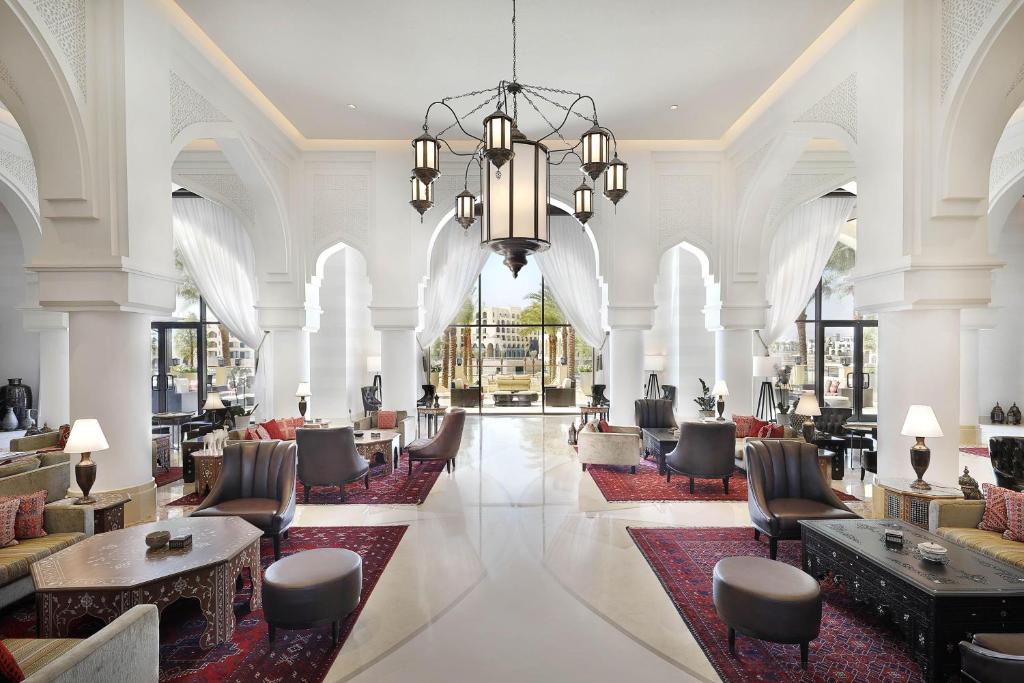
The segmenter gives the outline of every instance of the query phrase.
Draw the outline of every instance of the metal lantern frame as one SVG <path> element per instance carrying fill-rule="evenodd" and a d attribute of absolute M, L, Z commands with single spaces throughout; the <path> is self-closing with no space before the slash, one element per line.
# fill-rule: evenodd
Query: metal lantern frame
<path fill-rule="evenodd" d="M 527 255 L 549 248 L 547 208 L 550 199 L 551 167 L 564 164 L 571 156 L 578 161 L 580 170 L 595 181 L 605 173 L 605 196 L 615 205 L 628 193 L 626 166 L 618 157 L 617 140 L 613 132 L 599 123 L 596 104 L 592 97 L 575 91 L 519 82 L 517 70 L 517 41 L 516 0 L 512 0 L 512 78 L 499 80 L 497 86 L 445 97 L 430 104 L 425 112 L 421 135 L 412 142 L 415 150 L 413 176 L 429 187 L 440 174 L 439 153 L 433 156 L 436 166 L 430 164 L 430 144 L 436 153 L 443 147 L 454 156 L 466 158 L 463 191 L 456 196 L 456 219 L 466 229 L 475 222 L 475 197 L 468 190 L 468 175 L 474 163 L 481 175 L 481 243 L 505 257 L 505 262 L 515 274 L 525 264 Z M 522 189 L 525 182 L 521 173 L 528 173 L 533 196 L 526 201 L 534 208 L 544 206 L 544 220 L 540 220 L 538 210 L 532 211 L 533 220 L 528 229 L 514 223 L 514 217 L 528 214 L 514 203 L 522 200 L 522 192 L 493 195 L 489 188 L 500 185 Z M 547 126 L 542 135 L 527 137 L 518 128 L 520 99 L 537 113 Z M 468 138 L 476 143 L 471 151 L 457 151 L 445 136 L 450 132 L 460 138 Z M 436 109 L 446 113 L 447 125 L 431 136 L 431 113 Z M 570 121 L 583 121 L 586 127 L 573 142 L 564 133 Z M 422 214 L 433 205 L 433 196 L 417 198 L 414 185 L 413 207 Z M 574 213 L 583 225 L 594 215 L 593 186 L 583 183 L 590 192 L 590 210 Z M 480 135 L 470 132 L 480 124 L 471 122 L 486 108 L 494 108 L 483 120 Z M 533 167 L 516 162 L 517 151 L 530 151 Z M 491 203 L 497 200 L 510 202 L 507 212 L 493 210 Z M 461 114 L 454 109 L 464 101 L 476 104 Z M 508 224 L 498 227 L 494 221 L 497 215 L 508 216 Z M 551 147 L 544 141 L 556 136 L 563 146 Z M 616 174 L 609 180 L 608 172 Z"/>

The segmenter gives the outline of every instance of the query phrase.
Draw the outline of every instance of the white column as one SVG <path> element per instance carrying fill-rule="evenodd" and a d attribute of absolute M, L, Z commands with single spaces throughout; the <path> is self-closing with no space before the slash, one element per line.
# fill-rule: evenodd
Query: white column
<path fill-rule="evenodd" d="M 35 396 L 39 427 L 46 423 L 55 428 L 70 421 L 70 397 L 68 313 L 33 308 L 23 310 L 25 331 L 38 333 L 39 355 L 39 378 Z"/>
<path fill-rule="evenodd" d="M 716 375 L 715 380 L 725 379 L 729 390 L 729 395 L 726 399 L 725 415 L 753 415 L 752 338 L 752 331 L 748 329 L 720 329 L 715 331 L 715 365 Z"/>
<path fill-rule="evenodd" d="M 915 478 L 908 453 L 915 439 L 900 434 L 909 406 L 914 403 L 932 406 L 944 435 L 942 438 L 930 438 L 926 441 L 931 450 L 931 464 L 924 477 L 930 483 L 955 486 L 958 476 L 958 441 L 960 418 L 960 312 L 954 309 L 891 312 L 879 314 L 878 421 L 879 443 L 878 472 L 880 478 L 893 477 Z"/>
<path fill-rule="evenodd" d="M 310 355 L 309 332 L 302 328 L 274 328 L 268 340 L 271 345 L 271 367 L 268 373 L 271 381 L 267 393 L 270 400 L 270 410 L 264 413 L 268 419 L 298 416 L 298 398 L 294 395 L 300 382 L 309 381 L 310 365 Z M 316 399 L 315 395 L 307 399 L 308 406 L 307 417 L 315 415 Z"/>
<path fill-rule="evenodd" d="M 418 370 L 417 370 L 419 355 L 413 328 L 390 327 L 380 330 L 381 350 L 382 407 L 391 410 L 406 410 L 413 416 L 416 411 Z"/>
<path fill-rule="evenodd" d="M 643 396 L 645 378 L 642 370 L 644 349 L 643 342 L 643 330 L 632 327 L 611 329 L 609 340 L 608 396 L 610 403 L 609 422 L 618 425 L 633 425 L 635 421 L 634 402 Z"/>
<path fill-rule="evenodd" d="M 93 418 L 98 419 L 110 448 L 92 455 L 97 467 L 97 477 L 92 492 L 123 492 L 131 495 L 132 501 L 125 508 L 126 523 L 154 520 L 156 515 L 155 485 L 151 467 L 151 412 L 150 377 L 151 373 L 150 318 L 145 314 L 112 311 L 98 312 L 81 311 L 69 313 L 70 389 L 70 411 L 72 419 Z M 79 494 L 73 467 L 80 458 L 72 456 L 71 493 Z"/>
<path fill-rule="evenodd" d="M 975 328 L 962 328 L 960 332 L 960 367 L 959 438 L 960 442 L 971 445 L 976 444 L 980 438 L 978 404 L 979 355 L 978 357 L 979 330 Z"/>

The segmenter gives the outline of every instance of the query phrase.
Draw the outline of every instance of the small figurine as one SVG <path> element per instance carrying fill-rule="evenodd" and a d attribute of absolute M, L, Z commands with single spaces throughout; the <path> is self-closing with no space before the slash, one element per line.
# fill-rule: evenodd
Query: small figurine
<path fill-rule="evenodd" d="M 978 500 L 982 499 L 982 495 L 980 491 L 978 483 L 969 473 L 969 469 L 965 465 L 963 474 L 959 477 L 958 482 L 963 494 L 965 500 Z"/>
<path fill-rule="evenodd" d="M 990 414 L 990 419 L 992 424 L 1004 424 L 1006 420 L 1006 416 L 1004 410 L 997 401 Z"/>
<path fill-rule="evenodd" d="M 433 403 L 433 407 L 435 408 L 439 408 L 439 396 L 435 394 Z"/>
<path fill-rule="evenodd" d="M 1007 423 L 1013 425 L 1020 425 L 1022 420 L 1022 414 L 1020 409 L 1014 401 L 1011 407 L 1007 410 L 1006 417 Z"/>
<path fill-rule="evenodd" d="M 573 420 L 569 426 L 568 435 L 568 444 L 574 447 L 577 443 L 577 430 L 575 426 L 575 421 Z"/>

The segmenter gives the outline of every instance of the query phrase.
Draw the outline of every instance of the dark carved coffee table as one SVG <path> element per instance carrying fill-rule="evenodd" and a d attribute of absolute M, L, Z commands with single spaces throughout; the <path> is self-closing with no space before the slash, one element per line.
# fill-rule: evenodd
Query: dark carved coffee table
<path fill-rule="evenodd" d="M 642 428 L 643 446 L 644 449 L 647 454 L 655 456 L 657 461 L 659 474 L 665 474 L 665 458 L 676 446 L 679 437 L 678 432 L 668 428 Z"/>
<path fill-rule="evenodd" d="M 815 577 L 830 574 L 842 581 L 852 597 L 871 606 L 876 613 L 887 615 L 908 641 L 913 656 L 921 665 L 925 679 L 929 681 L 945 680 L 944 675 L 959 670 L 959 642 L 978 632 L 1024 632 L 1024 572 L 1011 565 L 966 548 L 908 523 L 892 520 L 837 520 L 833 521 L 801 521 L 803 542 L 802 567 Z M 918 556 L 917 544 L 926 541 L 938 543 L 948 549 L 948 563 L 944 565 L 927 562 Z M 903 548 L 893 548 L 883 542 L 886 528 L 900 529 L 904 536 Z"/>
<path fill-rule="evenodd" d="M 237 579 L 248 569 L 253 588 L 249 607 L 255 611 L 262 606 L 262 574 L 260 564 L 260 530 L 238 517 L 176 519 L 139 525 L 94 536 L 32 564 L 31 570 L 36 589 L 36 604 L 39 635 L 43 638 L 66 637 L 72 622 L 88 614 L 108 624 L 136 604 L 154 604 L 161 610 L 181 598 L 196 598 L 207 621 L 207 626 L 200 639 L 200 647 L 208 649 L 231 639 L 235 624 L 233 605 Z M 169 530 L 173 534 L 190 531 L 194 539 L 191 549 L 174 550 L 167 548 L 149 551 L 144 542 L 145 535 L 154 530 Z"/>

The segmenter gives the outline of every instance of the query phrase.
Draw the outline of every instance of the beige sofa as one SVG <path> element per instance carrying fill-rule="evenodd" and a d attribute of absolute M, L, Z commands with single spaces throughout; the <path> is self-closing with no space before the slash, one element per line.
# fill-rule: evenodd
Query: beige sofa
<path fill-rule="evenodd" d="M 1011 563 L 1024 570 L 1024 543 L 1004 539 L 1001 533 L 976 528 L 984 516 L 985 500 L 970 500 L 954 499 L 952 500 L 934 500 L 929 505 L 929 529 L 938 535 L 957 544 L 971 548 L 991 557 Z"/>
<path fill-rule="evenodd" d="M 598 431 L 596 422 L 588 422 L 579 432 L 577 438 L 578 455 L 584 472 L 588 464 L 629 466 L 634 474 L 640 461 L 642 447 L 641 428 L 633 426 L 610 426 L 611 432 L 606 433 Z"/>
<path fill-rule="evenodd" d="M 371 411 L 369 414 L 354 421 L 353 426 L 355 430 L 364 430 L 362 431 L 377 429 L 377 411 Z M 400 448 L 404 449 L 406 442 L 405 422 L 408 417 L 408 411 L 397 411 L 397 426 L 395 430 L 399 432 L 400 444 Z"/>
<path fill-rule="evenodd" d="M 497 391 L 529 391 L 532 387 L 530 375 L 496 375 L 494 378 Z"/>
<path fill-rule="evenodd" d="M 133 607 L 89 638 L 83 639 L 6 639 L 2 642 L 12 654 L 25 676 L 25 683 L 91 683 L 101 681 L 105 683 L 154 683 L 159 678 L 159 614 L 156 605 L 141 604 Z"/>

